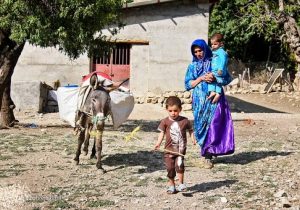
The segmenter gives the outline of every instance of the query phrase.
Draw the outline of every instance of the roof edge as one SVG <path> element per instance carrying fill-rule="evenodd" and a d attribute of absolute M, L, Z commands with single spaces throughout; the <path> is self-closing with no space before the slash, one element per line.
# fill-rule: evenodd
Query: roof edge
<path fill-rule="evenodd" d="M 137 2 L 127 3 L 122 7 L 125 8 L 136 7 L 149 5 L 162 3 L 166 2 L 177 1 L 175 0 L 146 0 L 148 1 Z"/>

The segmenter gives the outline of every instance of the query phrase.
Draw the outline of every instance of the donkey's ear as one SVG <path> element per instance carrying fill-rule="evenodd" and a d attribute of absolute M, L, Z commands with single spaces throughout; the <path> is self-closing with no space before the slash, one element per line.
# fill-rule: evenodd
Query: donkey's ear
<path fill-rule="evenodd" d="M 90 85 L 94 88 L 92 89 L 97 89 L 99 81 L 98 83 L 98 77 L 96 73 L 95 73 L 91 75 L 93 76 L 90 77 Z"/>

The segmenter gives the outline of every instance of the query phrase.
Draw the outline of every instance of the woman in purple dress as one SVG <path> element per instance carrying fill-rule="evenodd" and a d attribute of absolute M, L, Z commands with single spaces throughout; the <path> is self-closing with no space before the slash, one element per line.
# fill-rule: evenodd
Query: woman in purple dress
<path fill-rule="evenodd" d="M 234 151 L 234 132 L 232 119 L 228 103 L 223 92 L 221 98 L 216 103 L 212 103 L 212 101 L 207 99 L 209 93 L 207 84 L 215 80 L 211 72 L 211 61 L 212 53 L 205 41 L 201 39 L 197 39 L 192 44 L 191 49 L 193 60 L 187 69 L 185 79 L 185 86 L 186 90 L 192 90 L 192 104 L 194 119 L 194 132 L 197 142 L 201 148 L 201 156 L 205 157 L 205 168 L 213 168 L 212 156 L 216 156 L 232 154 Z M 225 78 L 221 81 L 217 82 L 223 86 L 228 84 L 232 78 Z"/>

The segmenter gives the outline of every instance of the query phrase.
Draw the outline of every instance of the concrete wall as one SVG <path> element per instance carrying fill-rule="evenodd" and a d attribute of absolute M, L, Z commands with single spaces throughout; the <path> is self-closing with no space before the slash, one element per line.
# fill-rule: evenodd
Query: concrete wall
<path fill-rule="evenodd" d="M 209 4 L 203 4 L 199 5 L 193 4 L 184 4 L 174 3 L 168 4 L 155 5 L 129 9 L 124 12 L 124 17 L 126 17 L 126 26 L 116 37 L 120 40 L 142 40 L 149 41 L 149 45 L 133 45 L 131 57 L 131 88 L 135 95 L 139 96 L 143 95 L 147 92 L 151 92 L 158 94 L 171 90 L 177 91 L 185 89 L 183 81 L 186 69 L 191 60 L 190 46 L 193 40 L 199 38 L 207 40 L 209 15 Z M 143 77 L 135 77 L 139 75 L 143 75 Z"/>
<path fill-rule="evenodd" d="M 23 81 L 15 82 L 12 84 L 12 88 L 11 95 L 13 101 L 16 106 L 16 110 L 30 110 L 38 112 L 42 112 L 45 107 L 47 103 L 47 97 L 48 91 L 40 81 L 36 81 L 32 80 L 33 81 Z"/>
<path fill-rule="evenodd" d="M 26 44 L 22 53 L 19 59 L 12 78 L 12 82 L 25 81 L 34 81 L 32 80 L 44 81 L 48 84 L 52 86 L 54 81 L 59 80 L 61 85 L 74 84 L 79 84 L 81 77 L 82 76 L 89 73 L 89 61 L 88 56 L 84 55 L 77 59 L 72 61 L 65 55 L 61 53 L 55 48 L 41 48 Z"/>
<path fill-rule="evenodd" d="M 115 38 L 119 40 L 132 41 L 138 40 L 147 42 L 150 44 L 133 44 L 131 51 L 131 76 L 130 85 L 131 89 L 136 96 L 143 96 L 149 92 L 160 94 L 171 90 L 176 91 L 180 91 L 184 90 L 184 77 L 187 67 L 191 60 L 190 46 L 193 40 L 199 38 L 207 40 L 209 15 L 209 8 L 210 4 L 189 4 L 178 1 L 171 1 L 170 3 L 156 4 L 140 7 L 133 7 L 124 9 L 124 22 L 127 24 Z M 12 79 L 13 83 L 21 81 L 43 81 L 52 86 L 54 81 L 60 80 L 61 85 L 74 84 L 79 84 L 81 77 L 89 72 L 89 58 L 85 55 L 74 61 L 70 61 L 68 57 L 53 48 L 42 48 L 31 46 L 27 44 L 24 49 L 16 67 Z M 102 31 L 109 35 L 109 30 Z"/>

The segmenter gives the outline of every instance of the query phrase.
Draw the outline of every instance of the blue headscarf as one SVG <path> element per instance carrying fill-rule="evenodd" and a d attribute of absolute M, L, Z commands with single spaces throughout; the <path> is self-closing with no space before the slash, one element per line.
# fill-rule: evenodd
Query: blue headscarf
<path fill-rule="evenodd" d="M 194 41 L 193 42 L 191 46 L 191 51 L 193 58 L 193 62 L 198 61 L 199 59 L 195 56 L 194 51 L 194 47 L 196 46 L 202 49 L 204 53 L 204 57 L 201 60 L 206 60 L 211 58 L 212 56 L 212 52 L 208 45 L 207 44 L 203 39 L 198 39 Z"/>

